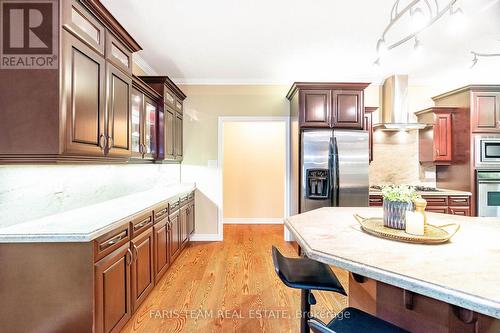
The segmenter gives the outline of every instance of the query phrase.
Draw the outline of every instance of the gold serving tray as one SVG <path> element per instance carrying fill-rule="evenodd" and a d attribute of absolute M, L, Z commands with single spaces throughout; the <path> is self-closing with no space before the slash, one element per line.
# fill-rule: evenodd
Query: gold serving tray
<path fill-rule="evenodd" d="M 421 236 L 406 233 L 405 230 L 392 229 L 384 226 L 383 218 L 364 218 L 355 213 L 354 215 L 355 219 L 359 222 L 363 231 L 367 233 L 378 237 L 396 241 L 419 244 L 438 244 L 445 243 L 450 240 L 453 235 L 459 230 L 460 226 L 459 224 L 449 224 L 441 226 L 437 226 L 426 224 L 424 232 L 426 233 Z M 452 226 L 454 228 L 451 233 L 444 229 Z"/>

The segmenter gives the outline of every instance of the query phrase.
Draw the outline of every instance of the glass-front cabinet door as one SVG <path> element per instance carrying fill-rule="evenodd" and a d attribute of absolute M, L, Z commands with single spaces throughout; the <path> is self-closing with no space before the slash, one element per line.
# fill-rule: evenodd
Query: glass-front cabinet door
<path fill-rule="evenodd" d="M 131 145 L 132 155 L 142 157 L 142 142 L 141 138 L 142 134 L 141 123 L 143 104 L 143 94 L 134 88 L 132 91 L 131 116 Z"/>
<path fill-rule="evenodd" d="M 148 157 L 153 157 L 156 153 L 157 149 L 156 144 L 156 118 L 157 108 L 156 103 L 151 99 L 145 96 L 144 101 L 144 121 L 144 154 Z"/>

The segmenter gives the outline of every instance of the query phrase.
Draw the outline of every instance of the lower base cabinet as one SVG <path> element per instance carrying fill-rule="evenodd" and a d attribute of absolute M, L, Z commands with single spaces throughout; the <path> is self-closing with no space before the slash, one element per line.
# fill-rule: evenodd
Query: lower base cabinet
<path fill-rule="evenodd" d="M 171 238 L 170 227 L 167 216 L 163 216 L 165 217 L 160 220 L 156 221 L 153 229 L 154 239 L 154 268 L 155 282 L 156 284 L 169 267 L 170 249 Z"/>
<path fill-rule="evenodd" d="M 132 262 L 131 252 L 128 243 L 122 246 L 96 263 L 95 266 L 95 329 L 96 332 L 119 332 L 131 316 L 132 312 L 131 303 L 131 281 L 130 266 Z"/>
<path fill-rule="evenodd" d="M 421 197 L 427 201 L 426 211 L 429 212 L 447 214 L 466 216 L 471 216 L 470 201 L 470 196 L 426 196 L 424 195 Z M 380 195 L 369 195 L 369 206 L 383 206 L 383 197 Z"/>
<path fill-rule="evenodd" d="M 114 333 L 120 331 L 166 272 L 188 243 L 181 247 L 181 237 L 180 198 L 173 202 L 162 202 L 156 207 L 139 212 L 132 217 L 117 223 L 118 227 L 91 241 L 83 242 L 70 242 L 6 243 L 0 244 L 0 293 L 2 301 L 0 309 L 1 332 L 37 332 L 42 329 L 48 332 L 77 332 Z M 194 215 L 190 216 L 194 206 L 194 198 L 192 193 L 185 204 L 186 216 L 184 230 L 194 230 Z M 29 284 L 18 278 L 34 276 Z M 12 309 L 19 309 L 19 304 L 23 304 L 23 308 L 13 313 Z"/>
<path fill-rule="evenodd" d="M 141 303 L 142 303 L 154 286 L 154 267 L 153 263 L 154 257 L 154 250 L 153 229 L 150 227 L 132 240 L 131 245 L 133 256 L 131 267 L 131 290 L 132 308 L 135 312 Z"/>
<path fill-rule="evenodd" d="M 173 213 L 170 213 L 169 218 L 170 227 L 171 235 L 171 247 L 170 245 L 171 253 L 171 262 L 177 258 L 180 253 L 181 248 L 181 226 L 180 211 L 178 210 Z"/>

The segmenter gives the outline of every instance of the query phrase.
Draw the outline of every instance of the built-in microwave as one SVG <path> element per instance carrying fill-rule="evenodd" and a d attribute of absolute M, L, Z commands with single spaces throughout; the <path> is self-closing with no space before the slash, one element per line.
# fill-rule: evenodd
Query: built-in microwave
<path fill-rule="evenodd" d="M 489 168 L 500 169 L 500 135 L 475 135 L 475 164 L 476 168 Z"/>

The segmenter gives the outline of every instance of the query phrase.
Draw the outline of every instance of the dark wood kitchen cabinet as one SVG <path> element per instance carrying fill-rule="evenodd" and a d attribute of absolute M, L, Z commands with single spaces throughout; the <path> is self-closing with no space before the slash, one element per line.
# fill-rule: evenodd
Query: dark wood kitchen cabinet
<path fill-rule="evenodd" d="M 301 90 L 299 97 L 302 111 L 300 114 L 300 118 L 301 126 L 306 127 L 324 127 L 326 128 L 331 127 L 331 90 Z"/>
<path fill-rule="evenodd" d="M 183 157 L 183 115 L 179 113 L 176 113 L 175 124 L 174 129 L 175 137 L 174 152 L 175 160 L 182 161 Z"/>
<path fill-rule="evenodd" d="M 471 105 L 472 123 L 472 132 L 491 132 L 496 133 L 500 132 L 500 92 L 488 91 L 490 92 L 474 91 L 470 94 L 472 99 Z"/>
<path fill-rule="evenodd" d="M 158 153 L 158 137 L 160 117 L 159 112 L 159 106 L 161 102 L 161 97 L 145 83 L 137 77 L 134 77 L 133 85 L 134 87 L 132 94 L 132 142 L 131 146 L 132 152 L 132 156 L 136 158 L 147 159 L 155 159 Z"/>
<path fill-rule="evenodd" d="M 426 211 L 430 212 L 446 214 L 460 215 L 467 216 L 471 216 L 471 209 L 470 205 L 471 201 L 470 196 L 461 196 L 453 195 L 448 196 L 444 195 L 422 195 L 422 198 L 427 201 Z M 369 207 L 379 207 L 383 206 L 383 199 L 382 195 L 376 194 L 369 194 Z"/>
<path fill-rule="evenodd" d="M 286 96 L 291 101 L 296 94 L 299 93 L 299 123 L 302 128 L 327 128 L 350 129 L 363 129 L 364 125 L 364 89 L 370 84 L 366 83 L 313 83 L 295 82 Z"/>
<path fill-rule="evenodd" d="M 459 110 L 456 108 L 433 107 L 416 113 L 419 122 L 429 124 L 426 128 L 419 130 L 419 161 L 422 163 L 432 163 L 436 165 L 449 165 L 453 160 L 453 129 L 452 127 L 454 114 Z"/>
<path fill-rule="evenodd" d="M 375 107 L 365 107 L 364 120 L 363 130 L 364 130 L 368 132 L 369 155 L 369 162 L 373 161 L 373 112 L 374 112 L 379 108 Z"/>
<path fill-rule="evenodd" d="M 171 252 L 171 263 L 175 260 L 180 253 L 182 247 L 181 230 L 181 224 L 180 211 L 179 209 L 169 215 L 169 219 L 171 234 L 171 248 L 170 246 Z"/>
<path fill-rule="evenodd" d="M 194 229 L 194 192 L 187 194 L 183 193 L 144 209 L 120 221 L 112 222 L 116 227 L 95 239 L 89 240 L 61 242 L 9 243 L 0 244 L 0 258 L 2 262 L 0 277 L 3 289 L 11 292 L 2 294 L 2 307 L 9 310 L 0 314 L 3 332 L 37 332 L 42 327 L 49 332 L 119 332 L 154 287 L 167 272 L 170 266 L 188 244 L 189 238 L 181 248 L 179 220 L 180 198 L 186 208 L 187 233 L 191 234 Z M 36 276 L 28 282 L 19 280 L 20 276 Z M 172 238 L 176 243 L 174 247 L 175 254 L 171 256 Z M 175 274 L 184 272 L 176 269 Z M 25 319 L 20 321 L 20 315 Z"/>
<path fill-rule="evenodd" d="M 125 161 L 131 156 L 131 134 L 130 101 L 132 87 L 131 70 L 131 54 L 141 49 L 137 43 L 99 1 L 91 0 L 72 0 L 56 2 L 59 24 L 56 28 L 57 37 L 60 42 L 59 68 L 36 71 L 21 69 L 0 69 L 0 99 L 2 103 L 2 111 L 0 115 L 0 128 L 3 138 L 0 142 L 0 163 L 12 163 L 74 161 Z"/>
<path fill-rule="evenodd" d="M 130 318 L 132 313 L 130 288 L 131 284 L 131 275 L 130 266 L 132 263 L 132 256 L 128 241 L 127 243 L 105 257 L 95 264 L 95 329 L 96 333 L 120 332 L 120 330 Z"/>
<path fill-rule="evenodd" d="M 176 149 L 173 147 L 175 146 L 174 139 L 174 134 L 176 133 L 175 129 L 176 115 L 175 111 L 174 111 L 168 107 L 165 107 L 164 112 L 164 141 L 163 139 L 164 145 L 164 158 L 167 160 L 175 160 L 175 153 Z"/>
<path fill-rule="evenodd" d="M 161 137 L 158 138 L 159 148 L 158 160 L 175 161 L 182 161 L 183 157 L 183 102 L 186 96 L 167 76 L 141 76 L 140 78 L 159 94 L 163 100 L 162 106 L 160 111 L 164 122 L 158 125 L 162 128 Z"/>
<path fill-rule="evenodd" d="M 154 267 L 155 283 L 157 283 L 167 270 L 170 264 L 171 242 L 171 226 L 168 217 L 168 204 L 164 204 L 154 210 L 154 217 L 155 219 L 153 231 L 154 237 Z"/>
<path fill-rule="evenodd" d="M 195 208 L 194 193 L 193 193 L 189 195 L 189 200 L 187 212 L 187 231 L 189 236 L 193 234 L 195 230 Z"/>
<path fill-rule="evenodd" d="M 131 243 L 131 247 L 133 254 L 133 260 L 131 266 L 131 290 L 132 308 L 135 312 L 139 306 L 144 300 L 150 292 L 154 286 L 154 237 L 152 225 L 140 234 L 132 239 Z"/>
<path fill-rule="evenodd" d="M 189 238 L 188 237 L 188 205 L 186 204 L 180 208 L 180 212 L 179 216 L 180 222 L 180 231 L 181 247 L 184 247 L 187 243 Z"/>
<path fill-rule="evenodd" d="M 111 64 L 107 62 L 107 84 L 106 95 L 108 99 L 107 104 L 107 111 L 106 115 L 107 119 L 106 138 L 107 148 L 106 155 L 117 157 L 129 157 L 131 153 L 131 134 L 130 130 L 131 124 L 131 111 L 130 113 L 131 99 L 132 79 L 116 68 Z"/>
<path fill-rule="evenodd" d="M 334 90 L 332 96 L 332 128 L 344 128 L 361 129 L 363 128 L 364 116 L 363 90 Z"/>

